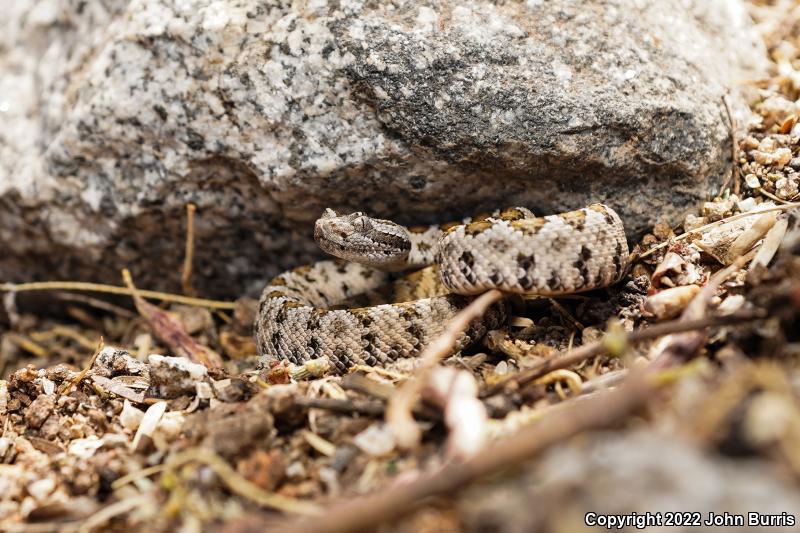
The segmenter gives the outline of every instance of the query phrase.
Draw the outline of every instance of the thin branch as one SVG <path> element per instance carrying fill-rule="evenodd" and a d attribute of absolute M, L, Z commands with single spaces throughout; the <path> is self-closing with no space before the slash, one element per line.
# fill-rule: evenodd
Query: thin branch
<path fill-rule="evenodd" d="M 349 414 L 355 413 L 376 416 L 380 416 L 384 414 L 385 408 L 384 403 L 380 401 L 362 400 L 345 400 L 330 398 L 310 398 L 302 396 L 295 398 L 294 402 L 297 406 L 322 409 Z"/>
<path fill-rule="evenodd" d="M 169 459 L 165 465 L 167 470 L 173 472 L 183 465 L 190 462 L 198 462 L 204 464 L 213 470 L 230 491 L 258 505 L 287 513 L 305 515 L 314 515 L 320 513 L 320 508 L 312 502 L 300 500 L 267 491 L 243 477 L 230 466 L 225 460 L 215 453 L 203 448 L 193 448 L 182 452 Z"/>
<path fill-rule="evenodd" d="M 0 283 L 0 292 L 22 292 L 56 290 L 71 290 L 131 296 L 135 293 L 126 287 L 95 283 L 66 281 L 50 281 L 46 282 L 36 282 L 15 284 L 11 283 Z M 192 306 L 216 309 L 235 309 L 237 303 L 224 301 L 189 297 L 156 291 L 136 289 L 140 297 L 154 300 L 184 304 Z"/>
<path fill-rule="evenodd" d="M 184 294 L 191 296 L 195 294 L 191 281 L 194 255 L 194 216 L 196 209 L 196 204 L 189 203 L 186 207 L 187 213 L 187 226 L 185 248 L 185 253 L 182 271 L 182 286 Z"/>
<path fill-rule="evenodd" d="M 441 359 L 450 355 L 459 337 L 469 326 L 472 321 L 482 316 L 490 306 L 504 297 L 501 291 L 493 289 L 479 296 L 452 318 L 441 335 L 428 344 L 420 355 L 420 364 L 414 376 L 404 382 L 390 399 L 386 412 L 386 421 L 392 429 L 398 445 L 404 448 L 412 448 L 417 446 L 421 438 L 421 432 L 412 415 L 412 410 L 429 378 L 432 371 Z"/>
<path fill-rule="evenodd" d="M 758 190 L 759 193 L 779 203 L 784 205 L 793 203 L 786 200 L 784 200 L 769 192 L 765 190 L 761 187 L 759 187 Z"/>
<path fill-rule="evenodd" d="M 675 333 L 671 333 L 659 341 L 651 350 L 649 358 L 652 362 L 651 367 L 664 367 L 676 364 L 681 364 L 694 357 L 707 338 L 705 328 Z M 687 322 L 694 320 L 700 320 L 707 317 L 709 303 L 721 284 L 730 277 L 741 270 L 749 260 L 748 256 L 741 256 L 727 267 L 715 273 L 701 290 L 685 308 L 679 320 Z"/>
<path fill-rule="evenodd" d="M 101 337 L 94 352 L 88 363 L 80 373 L 65 387 L 61 393 L 63 395 L 68 395 L 75 386 L 79 385 L 86 376 L 94 364 L 98 356 L 102 351 L 104 347 L 104 341 L 101 335 Z"/>
<path fill-rule="evenodd" d="M 41 346 L 37 340 L 32 338 L 28 338 L 22 335 L 14 333 L 7 333 L 3 336 L 7 341 L 17 345 L 20 348 L 37 357 L 47 357 L 49 352 L 45 347 Z"/>
<path fill-rule="evenodd" d="M 95 513 L 85 519 L 77 529 L 77 533 L 82 533 L 100 530 L 102 526 L 117 516 L 130 512 L 141 506 L 146 504 L 151 501 L 151 496 L 146 494 L 139 494 L 115 502 L 102 508 Z"/>
<path fill-rule="evenodd" d="M 137 310 L 146 321 L 154 335 L 163 342 L 178 356 L 186 357 L 191 360 L 202 364 L 210 368 L 222 368 L 223 364 L 221 356 L 208 347 L 201 344 L 188 334 L 183 324 L 175 317 L 142 299 L 134 285 L 129 270 L 124 268 L 122 272 L 124 282 L 133 293 L 134 304 Z"/>
<path fill-rule="evenodd" d="M 56 338 L 66 338 L 72 340 L 84 348 L 94 350 L 97 345 L 97 341 L 88 338 L 71 328 L 66 326 L 57 326 L 45 331 L 35 331 L 30 333 L 31 339 L 37 342 L 44 342 Z"/>
<path fill-rule="evenodd" d="M 128 309 L 113 304 L 107 301 L 81 294 L 66 292 L 58 292 L 53 296 L 57 299 L 67 302 L 76 302 L 97 309 L 126 318 L 132 318 L 136 317 L 136 313 L 134 313 Z"/>
<path fill-rule="evenodd" d="M 490 386 L 481 393 L 481 397 L 485 398 L 496 394 L 510 387 L 520 387 L 554 370 L 566 368 L 607 352 L 607 348 L 604 342 L 600 340 L 582 346 L 559 357 L 550 358 L 510 376 Z M 720 326 L 757 320 L 765 318 L 764 313 L 746 313 L 707 317 L 694 320 L 675 320 L 654 325 L 628 333 L 626 337 L 627 343 L 634 343 L 676 333 L 701 329 L 713 326 Z"/>
<path fill-rule="evenodd" d="M 646 380 L 647 370 L 635 372 L 620 388 L 599 395 L 594 401 L 575 403 L 546 415 L 537 423 L 527 427 L 514 435 L 487 447 L 477 455 L 464 461 L 452 461 L 405 484 L 396 484 L 374 494 L 341 502 L 317 518 L 287 524 L 285 530 L 300 532 L 321 532 L 325 533 L 374 530 L 378 525 L 406 516 L 416 508 L 423 499 L 438 496 L 449 496 L 482 477 L 499 473 L 534 457 L 548 448 L 584 431 L 603 428 L 619 422 L 646 402 L 655 387 Z"/>

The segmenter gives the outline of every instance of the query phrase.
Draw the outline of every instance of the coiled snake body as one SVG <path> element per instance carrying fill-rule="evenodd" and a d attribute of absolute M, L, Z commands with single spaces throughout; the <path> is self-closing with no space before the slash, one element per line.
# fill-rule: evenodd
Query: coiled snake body
<path fill-rule="evenodd" d="M 459 223 L 408 229 L 393 222 L 371 218 L 362 213 L 340 216 L 328 209 L 315 225 L 315 238 L 323 250 L 343 259 L 360 262 L 322 261 L 281 274 L 264 289 L 255 326 L 255 335 L 260 354 L 286 359 L 298 364 L 313 358 L 326 356 L 340 373 L 355 364 L 381 365 L 400 357 L 416 356 L 426 344 L 441 333 L 449 319 L 472 300 L 471 296 L 493 288 L 508 292 L 552 296 L 575 293 L 607 286 L 621 279 L 627 266 L 628 249 L 622 222 L 613 209 L 598 203 L 582 209 L 557 215 L 536 217 L 526 208 L 512 208 Z M 503 322 L 504 306 L 496 306 L 461 337 L 458 348 L 463 348 Z M 392 284 L 393 272 L 430 265 Z M 380 299 L 391 302 L 374 304 Z"/>

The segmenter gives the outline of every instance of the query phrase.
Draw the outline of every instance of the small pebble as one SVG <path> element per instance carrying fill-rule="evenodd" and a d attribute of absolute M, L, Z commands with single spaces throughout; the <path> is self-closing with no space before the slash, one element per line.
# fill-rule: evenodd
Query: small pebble
<path fill-rule="evenodd" d="M 381 423 L 375 423 L 357 435 L 353 439 L 353 443 L 366 454 L 376 457 L 386 456 L 395 449 L 396 443 L 393 433 L 388 425 Z"/>

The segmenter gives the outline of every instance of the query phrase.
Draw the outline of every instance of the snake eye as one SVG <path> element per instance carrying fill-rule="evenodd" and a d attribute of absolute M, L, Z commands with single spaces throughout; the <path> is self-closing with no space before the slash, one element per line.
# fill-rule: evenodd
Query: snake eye
<path fill-rule="evenodd" d="M 368 217 L 362 216 L 355 219 L 353 223 L 354 228 L 360 231 L 365 232 L 371 229 L 372 225 Z"/>

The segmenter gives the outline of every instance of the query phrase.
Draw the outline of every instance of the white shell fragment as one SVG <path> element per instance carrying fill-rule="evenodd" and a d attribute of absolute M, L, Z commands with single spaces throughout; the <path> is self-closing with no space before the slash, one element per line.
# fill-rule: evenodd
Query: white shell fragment
<path fill-rule="evenodd" d="M 475 455 L 485 444 L 488 434 L 487 424 L 488 416 L 485 406 L 478 398 L 479 387 L 472 373 L 447 367 L 437 367 L 432 371 L 422 395 L 429 401 L 441 407 L 444 412 L 446 424 L 450 433 L 448 438 L 447 447 L 448 456 L 464 459 Z"/>
<path fill-rule="evenodd" d="M 132 431 L 137 429 L 145 415 L 145 412 L 133 406 L 130 401 L 126 399 L 123 404 L 123 408 L 120 414 L 120 424 L 127 429 Z"/>
<path fill-rule="evenodd" d="M 765 236 L 775 223 L 777 216 L 775 212 L 769 212 L 762 215 L 748 228 L 737 237 L 733 242 L 725 255 L 724 262 L 727 265 L 732 263 L 739 257 L 745 254 L 752 249 L 755 244 Z"/>
<path fill-rule="evenodd" d="M 375 423 L 354 437 L 353 442 L 357 447 L 370 456 L 379 457 L 390 454 L 396 448 L 396 443 L 394 435 L 391 429 L 387 424 L 381 423 Z"/>
<path fill-rule="evenodd" d="M 137 431 L 131 444 L 131 449 L 135 450 L 139 447 L 144 436 L 151 438 L 157 427 L 159 422 L 166 411 L 167 407 L 167 402 L 162 401 L 151 405 L 145 413 L 140 423 Z"/>
<path fill-rule="evenodd" d="M 668 319 L 678 316 L 700 290 L 700 286 L 692 284 L 684 286 L 675 287 L 663 290 L 648 297 L 644 305 L 646 310 L 659 319 Z"/>
<path fill-rule="evenodd" d="M 97 450 L 105 444 L 103 440 L 94 435 L 85 438 L 73 440 L 70 444 L 67 452 L 82 459 L 87 459 L 93 456 Z"/>
<path fill-rule="evenodd" d="M 755 256 L 752 261 L 749 268 L 752 269 L 759 265 L 766 267 L 772 259 L 780 247 L 788 228 L 788 218 L 782 217 L 775 223 L 765 237 Z"/>

